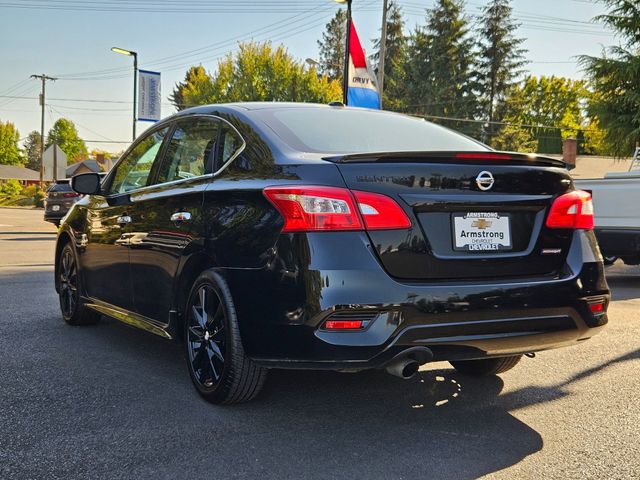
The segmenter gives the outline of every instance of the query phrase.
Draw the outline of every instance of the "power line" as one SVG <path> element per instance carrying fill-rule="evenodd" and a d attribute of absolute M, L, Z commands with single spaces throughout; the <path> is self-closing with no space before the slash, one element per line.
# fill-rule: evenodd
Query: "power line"
<path fill-rule="evenodd" d="M 232 44 L 236 41 L 258 33 L 266 33 L 276 31 L 282 27 L 273 28 L 285 24 L 285 28 L 289 28 L 294 24 L 302 20 L 308 19 L 308 16 L 300 20 L 293 20 L 305 14 L 315 15 L 318 13 L 322 13 L 327 10 L 326 5 L 325 8 L 318 7 L 283 19 L 260 28 L 216 42 L 198 48 L 159 58 L 145 62 L 148 67 L 157 67 L 169 60 L 173 60 L 179 58 L 183 59 L 192 56 L 197 55 L 211 49 L 217 49 L 228 44 Z M 64 74 L 59 76 L 63 78 L 104 75 L 128 71 L 126 68 L 114 68 L 84 72 L 79 72 Z M 322 12 L 315 11 L 322 10 Z"/>
<path fill-rule="evenodd" d="M 560 126 L 553 126 L 541 124 L 524 124 L 500 121 L 492 121 L 463 118 L 442 116 L 413 113 L 407 113 L 407 114 L 423 118 L 470 123 L 490 124 L 508 126 L 515 126 L 523 128 L 538 128 L 564 130 L 574 130 L 571 128 Z M 590 127 L 584 128 L 581 127 L 576 129 L 584 132 L 591 131 L 597 131 L 597 129 L 589 128 Z"/>

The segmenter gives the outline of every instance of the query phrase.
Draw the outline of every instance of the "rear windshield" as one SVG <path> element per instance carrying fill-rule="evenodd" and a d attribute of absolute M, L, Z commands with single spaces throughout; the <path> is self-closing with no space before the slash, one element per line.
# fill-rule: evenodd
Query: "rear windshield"
<path fill-rule="evenodd" d="M 490 148 L 474 140 L 443 127 L 418 118 L 387 112 L 338 108 L 294 108 L 266 111 L 266 122 L 288 145 L 299 151 L 323 153 L 345 153 L 432 151 L 486 151 Z"/>
<path fill-rule="evenodd" d="M 60 182 L 62 183 L 57 183 L 51 186 L 48 191 L 51 192 L 67 192 L 72 191 L 71 185 L 67 182 Z"/>

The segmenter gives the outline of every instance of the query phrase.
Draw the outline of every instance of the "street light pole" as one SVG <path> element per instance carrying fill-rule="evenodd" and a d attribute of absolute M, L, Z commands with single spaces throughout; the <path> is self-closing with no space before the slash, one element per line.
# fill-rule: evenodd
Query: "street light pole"
<path fill-rule="evenodd" d="M 39 176 L 40 184 L 40 188 L 43 189 L 44 175 L 44 163 L 43 163 L 45 139 L 44 135 L 45 127 L 45 92 L 46 80 L 54 81 L 58 78 L 50 77 L 44 74 L 38 75 L 35 74 L 30 77 L 40 79 L 42 83 L 41 86 L 40 102 L 41 110 L 41 134 L 40 157 L 40 172 Z M 57 165 L 54 165 L 53 179 L 56 179 L 57 173 Z"/>
<path fill-rule="evenodd" d="M 351 10 L 352 0 L 334 0 L 338 3 L 342 4 L 346 3 L 347 5 L 346 39 L 345 50 L 344 68 L 343 77 L 343 104 L 346 106 L 348 103 L 348 95 L 349 73 L 350 45 L 350 35 L 351 31 L 352 15 Z"/>
<path fill-rule="evenodd" d="M 138 58 L 136 52 L 131 52 L 133 53 L 134 63 L 133 99 L 133 121 L 132 140 L 135 141 L 136 135 L 136 130 L 137 114 L 136 116 L 137 108 L 137 89 L 138 79 L 137 81 L 138 75 Z"/>
<path fill-rule="evenodd" d="M 133 96 L 133 115 L 132 138 L 135 142 L 136 137 L 137 107 L 137 88 L 138 66 L 138 56 L 137 52 L 124 49 L 117 47 L 112 47 L 111 50 L 116 53 L 128 56 L 132 56 L 134 61 Z"/>

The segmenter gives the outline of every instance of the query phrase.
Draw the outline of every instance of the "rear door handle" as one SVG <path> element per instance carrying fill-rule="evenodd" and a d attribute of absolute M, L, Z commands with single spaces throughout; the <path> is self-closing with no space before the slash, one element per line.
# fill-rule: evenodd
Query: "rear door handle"
<path fill-rule="evenodd" d="M 172 214 L 170 218 L 172 222 L 186 222 L 191 220 L 191 213 L 187 212 L 177 212 L 173 214 Z"/>
<path fill-rule="evenodd" d="M 123 226 L 132 222 L 132 221 L 131 217 L 127 215 L 122 215 L 124 216 L 119 216 L 116 221 L 121 226 Z"/>

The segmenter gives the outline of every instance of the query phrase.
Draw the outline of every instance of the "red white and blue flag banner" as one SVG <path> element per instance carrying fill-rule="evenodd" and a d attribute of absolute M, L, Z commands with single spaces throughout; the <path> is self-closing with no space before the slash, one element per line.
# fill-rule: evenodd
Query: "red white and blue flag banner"
<path fill-rule="evenodd" d="M 347 102 L 349 106 L 377 109 L 380 109 L 380 99 L 375 74 L 368 63 L 353 22 L 351 22 L 350 35 L 350 49 L 349 76 Z"/>

